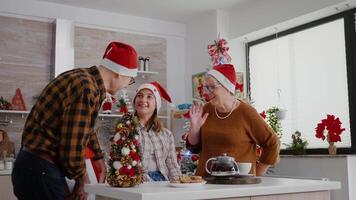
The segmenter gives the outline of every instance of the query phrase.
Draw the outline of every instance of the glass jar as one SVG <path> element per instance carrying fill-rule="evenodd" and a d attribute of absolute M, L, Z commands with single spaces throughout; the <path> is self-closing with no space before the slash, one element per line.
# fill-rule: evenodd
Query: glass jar
<path fill-rule="evenodd" d="M 10 156 L 5 158 L 4 163 L 5 163 L 4 166 L 5 164 L 5 169 L 8 170 L 12 170 L 13 167 L 14 157 L 15 156 L 11 155 Z"/>
<path fill-rule="evenodd" d="M 0 159 L 0 170 L 5 170 L 5 164 L 4 159 Z"/>

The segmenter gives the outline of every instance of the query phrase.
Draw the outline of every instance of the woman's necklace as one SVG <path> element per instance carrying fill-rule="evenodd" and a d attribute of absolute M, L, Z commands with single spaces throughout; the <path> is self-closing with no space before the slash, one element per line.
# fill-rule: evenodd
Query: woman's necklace
<path fill-rule="evenodd" d="M 235 108 L 236 99 L 235 99 L 232 105 L 232 107 L 229 113 L 225 116 L 219 116 L 216 106 L 215 109 L 215 113 L 218 118 L 222 120 L 223 120 L 229 117 L 232 113 Z"/>

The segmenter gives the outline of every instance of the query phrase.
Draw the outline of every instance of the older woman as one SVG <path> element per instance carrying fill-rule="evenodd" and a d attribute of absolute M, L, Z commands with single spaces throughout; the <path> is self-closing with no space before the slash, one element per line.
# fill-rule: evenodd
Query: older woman
<path fill-rule="evenodd" d="M 164 99 L 170 103 L 171 103 L 171 98 L 165 90 L 158 82 L 153 82 L 149 83 L 143 84 L 137 89 L 137 91 L 134 101 L 135 115 L 137 115 L 141 125 L 139 129 L 140 135 L 139 142 L 140 140 L 140 150 L 142 157 L 142 166 L 147 173 L 146 176 L 147 181 L 154 181 L 175 180 L 181 174 L 180 167 L 177 162 L 177 160 L 174 142 L 174 138 L 171 132 L 163 126 L 162 122 L 158 118 L 158 113 L 161 106 L 162 99 Z"/>
<path fill-rule="evenodd" d="M 236 81 L 236 73 L 233 65 L 229 64 L 222 64 L 213 67 L 207 74 L 205 81 L 205 87 L 210 100 L 204 107 L 194 104 L 190 110 L 191 129 L 187 139 L 188 148 L 201 151 L 196 175 L 207 176 L 204 166 L 207 160 L 211 157 L 219 156 L 224 153 L 235 158 L 238 162 L 251 162 L 252 166 L 251 173 L 255 174 L 259 176 L 264 174 L 270 165 L 276 164 L 279 160 L 279 139 L 273 131 L 265 122 L 256 110 L 248 104 L 235 98 L 234 96 Z M 257 144 L 263 148 L 263 153 L 257 161 L 256 148 Z"/>

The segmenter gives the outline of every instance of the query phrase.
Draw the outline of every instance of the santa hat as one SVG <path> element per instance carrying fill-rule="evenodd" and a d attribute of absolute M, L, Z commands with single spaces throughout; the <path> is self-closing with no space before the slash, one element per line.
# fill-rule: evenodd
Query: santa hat
<path fill-rule="evenodd" d="M 235 90 L 237 82 L 236 79 L 236 73 L 233 65 L 231 64 L 220 64 L 215 66 L 210 70 L 207 73 L 207 74 L 212 76 L 213 77 L 223 86 L 229 91 L 234 94 L 235 94 Z"/>
<path fill-rule="evenodd" d="M 138 68 L 137 59 L 137 54 L 135 50 L 132 46 L 119 42 L 111 42 L 107 47 L 100 64 L 105 67 L 118 74 L 131 77 L 136 77 L 137 75 Z"/>
<path fill-rule="evenodd" d="M 157 112 L 158 112 L 162 104 L 162 98 L 167 101 L 167 102 L 171 104 L 172 102 L 170 95 L 167 92 L 158 82 L 154 81 L 154 82 L 147 83 L 140 85 L 136 91 L 136 96 L 138 92 L 143 89 L 147 89 L 151 90 L 154 95 L 156 100 L 156 104 Z"/>

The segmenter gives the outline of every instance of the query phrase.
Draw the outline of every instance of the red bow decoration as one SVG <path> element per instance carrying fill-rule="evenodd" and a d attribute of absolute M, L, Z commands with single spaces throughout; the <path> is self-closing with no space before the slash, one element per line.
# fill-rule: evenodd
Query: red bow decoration
<path fill-rule="evenodd" d="M 236 83 L 235 88 L 236 89 L 240 91 L 241 92 L 243 92 L 243 84 Z"/>
<path fill-rule="evenodd" d="M 334 115 L 330 115 L 328 114 L 326 119 L 322 119 L 321 122 L 322 123 L 318 123 L 316 129 L 315 127 L 316 132 L 315 136 L 318 138 L 320 138 L 324 141 L 327 136 L 327 141 L 330 142 L 341 142 L 341 138 L 340 136 L 343 131 L 345 131 L 345 128 L 341 128 L 341 124 L 342 124 L 339 118 L 335 118 L 335 116 Z M 328 132 L 326 137 L 324 134 L 325 128 Z"/>
<path fill-rule="evenodd" d="M 262 118 L 265 119 L 266 119 L 266 112 L 264 111 L 260 113 L 259 113 Z"/>
<path fill-rule="evenodd" d="M 216 65 L 220 63 L 221 59 L 225 59 L 227 63 L 231 61 L 231 58 L 229 54 L 228 53 L 229 47 L 227 47 L 228 42 L 224 39 L 219 39 L 216 41 L 215 39 L 213 44 L 208 45 L 208 53 L 211 57 L 211 59 L 213 63 L 213 65 Z"/>

